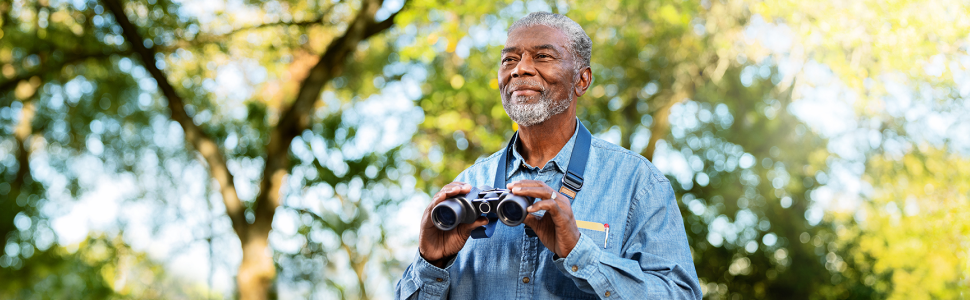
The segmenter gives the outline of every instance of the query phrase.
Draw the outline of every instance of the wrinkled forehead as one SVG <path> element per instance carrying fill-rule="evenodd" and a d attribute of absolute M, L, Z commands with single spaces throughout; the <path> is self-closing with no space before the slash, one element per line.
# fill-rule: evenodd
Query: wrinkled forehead
<path fill-rule="evenodd" d="M 532 25 L 515 28 L 509 32 L 502 53 L 506 53 L 514 50 L 518 51 L 525 50 L 530 50 L 540 48 L 556 48 L 557 51 L 565 51 L 568 47 L 568 37 L 561 31 L 552 27 L 544 25 Z"/>

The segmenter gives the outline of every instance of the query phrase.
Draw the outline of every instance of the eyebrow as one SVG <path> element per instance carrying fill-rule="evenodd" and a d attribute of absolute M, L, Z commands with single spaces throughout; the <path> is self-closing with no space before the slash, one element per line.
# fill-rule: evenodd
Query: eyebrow
<path fill-rule="evenodd" d="M 557 54 L 559 54 L 559 52 L 556 48 L 556 47 L 551 44 L 542 44 L 544 45 L 539 45 L 531 48 L 534 50 L 550 50 L 556 53 Z M 515 52 L 519 51 L 519 47 L 510 47 L 502 49 L 501 54 L 504 55 L 507 53 L 511 52 Z"/>

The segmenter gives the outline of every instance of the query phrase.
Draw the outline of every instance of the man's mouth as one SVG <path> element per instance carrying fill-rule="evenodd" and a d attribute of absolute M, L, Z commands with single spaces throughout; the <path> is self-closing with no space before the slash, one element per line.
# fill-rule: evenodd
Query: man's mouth
<path fill-rule="evenodd" d="M 528 97 L 536 96 L 542 94 L 544 90 L 541 85 L 537 82 L 529 80 L 520 81 L 510 84 L 510 96 L 515 97 L 517 96 Z"/>
<path fill-rule="evenodd" d="M 518 89 L 513 91 L 511 96 L 527 96 L 525 97 L 531 96 L 538 95 L 542 92 L 536 89 L 531 89 L 521 88 L 523 89 Z"/>

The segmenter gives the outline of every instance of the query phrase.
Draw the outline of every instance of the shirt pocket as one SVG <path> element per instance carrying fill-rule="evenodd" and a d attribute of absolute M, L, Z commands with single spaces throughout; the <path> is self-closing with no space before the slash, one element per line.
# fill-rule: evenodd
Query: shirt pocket
<path fill-rule="evenodd" d="M 585 221 L 581 221 L 577 220 L 577 226 L 579 229 L 581 234 L 591 239 L 599 248 L 604 249 L 609 245 L 609 236 L 608 238 L 609 231 L 608 227 L 604 226 L 604 224 L 592 222 Z"/>

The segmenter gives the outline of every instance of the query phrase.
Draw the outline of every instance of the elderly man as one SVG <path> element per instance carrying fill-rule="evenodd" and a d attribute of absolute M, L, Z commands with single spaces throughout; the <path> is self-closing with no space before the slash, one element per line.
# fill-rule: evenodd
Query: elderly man
<path fill-rule="evenodd" d="M 576 100 L 586 92 L 592 80 L 590 65 L 591 40 L 577 23 L 562 15 L 546 13 L 532 13 L 511 25 L 501 57 L 498 80 L 504 108 L 519 129 L 507 148 L 471 166 L 435 195 L 422 218 L 418 255 L 397 284 L 397 297 L 403 299 L 699 299 L 701 295 L 681 216 L 669 181 L 647 160 L 638 154 L 591 136 L 576 116 Z M 450 197 L 469 193 L 474 185 L 510 189 L 514 195 L 535 197 L 523 226 L 493 226 L 485 233 L 490 218 L 480 217 L 475 221 L 444 232 L 435 226 L 430 215 L 434 206 Z"/>

